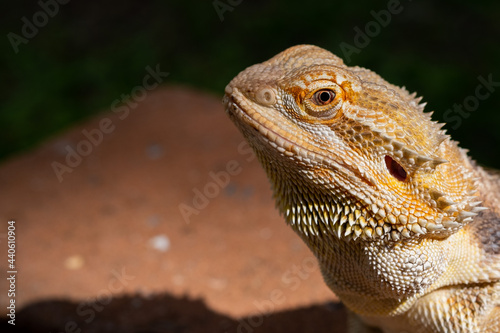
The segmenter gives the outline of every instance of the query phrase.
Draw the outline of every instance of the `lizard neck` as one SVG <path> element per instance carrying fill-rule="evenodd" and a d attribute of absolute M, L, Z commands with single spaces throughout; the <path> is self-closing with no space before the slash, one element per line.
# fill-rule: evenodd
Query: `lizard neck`
<path fill-rule="evenodd" d="M 318 259 L 325 282 L 335 293 L 347 307 L 361 315 L 369 317 L 397 316 L 409 310 L 420 297 L 444 286 L 481 283 L 477 278 L 477 274 L 484 276 L 484 280 L 492 279 L 500 269 L 498 264 L 492 265 L 493 259 L 500 251 L 493 240 L 497 232 L 500 234 L 500 219 L 498 199 L 496 195 L 491 195 L 500 191 L 500 181 L 498 177 L 467 161 L 466 163 L 483 185 L 479 188 L 480 196 L 488 210 L 482 212 L 469 224 L 457 232 L 445 237 L 413 237 L 395 242 L 387 239 L 365 240 L 361 239 L 355 240 L 338 237 L 319 218 L 317 225 L 312 218 L 313 228 L 306 224 L 289 223 Z M 304 188 L 300 190 L 289 187 L 289 191 L 302 191 L 301 200 L 295 200 L 300 204 L 294 209 L 297 211 L 306 207 L 313 207 L 318 202 L 309 202 L 310 198 L 326 198 L 325 192 L 316 197 Z M 473 247 L 486 249 L 481 261 L 474 252 Z M 456 267 L 453 271 L 446 270 L 447 267 Z M 343 201 L 335 203 L 341 205 Z"/>

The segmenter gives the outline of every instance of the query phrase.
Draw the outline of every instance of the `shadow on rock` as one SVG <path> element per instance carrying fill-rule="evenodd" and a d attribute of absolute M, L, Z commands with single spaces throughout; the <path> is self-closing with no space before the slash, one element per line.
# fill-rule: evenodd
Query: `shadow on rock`
<path fill-rule="evenodd" d="M 195 333 L 218 332 L 253 333 L 334 332 L 345 333 L 346 323 L 346 310 L 340 304 L 334 303 L 315 305 L 310 307 L 235 319 L 213 311 L 206 306 L 203 301 L 184 298 L 176 298 L 169 295 L 157 295 L 152 297 L 134 296 L 128 296 L 89 303 L 84 301 L 79 303 L 62 300 L 51 300 L 34 303 L 27 306 L 16 313 L 15 327 L 7 323 L 7 319 L 3 318 L 0 324 L 0 332 L 65 333 L 98 333 L 102 332 L 141 333 Z"/>

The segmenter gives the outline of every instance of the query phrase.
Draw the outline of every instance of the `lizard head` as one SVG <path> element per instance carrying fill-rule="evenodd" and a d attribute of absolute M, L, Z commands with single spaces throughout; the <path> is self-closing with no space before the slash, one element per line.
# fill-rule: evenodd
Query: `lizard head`
<path fill-rule="evenodd" d="M 346 66 L 341 59 L 320 47 L 301 45 L 286 50 L 265 62 L 249 67 L 232 80 L 226 88 L 224 100 L 227 112 L 255 151 L 271 182 L 278 207 L 295 230 L 309 238 L 327 233 L 346 240 L 366 239 L 382 239 L 395 240 L 428 234 L 440 237 L 450 235 L 466 225 L 480 209 L 476 194 L 476 185 L 466 153 L 441 129 L 442 125 L 432 121 L 430 115 L 423 112 L 424 106 L 414 94 L 388 83 L 376 74 L 363 68 Z"/>

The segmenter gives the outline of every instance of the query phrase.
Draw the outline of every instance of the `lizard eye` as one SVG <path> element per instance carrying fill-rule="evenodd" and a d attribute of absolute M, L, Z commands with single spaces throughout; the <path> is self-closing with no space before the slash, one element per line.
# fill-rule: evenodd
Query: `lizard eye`
<path fill-rule="evenodd" d="M 304 100 L 304 104 L 305 110 L 309 115 L 319 118 L 328 119 L 334 117 L 338 112 L 342 105 L 343 99 L 343 94 L 340 88 L 332 86 L 327 88 L 323 87 L 312 91 L 308 94 Z"/>
<path fill-rule="evenodd" d="M 389 156 L 385 156 L 385 164 L 391 175 L 400 181 L 405 181 L 407 177 L 407 173 L 403 167 L 391 157 Z"/>
<path fill-rule="evenodd" d="M 312 97 L 312 102 L 317 105 L 320 106 L 324 106 L 331 103 L 335 98 L 336 95 L 334 91 L 327 89 L 321 89 L 314 93 Z"/>

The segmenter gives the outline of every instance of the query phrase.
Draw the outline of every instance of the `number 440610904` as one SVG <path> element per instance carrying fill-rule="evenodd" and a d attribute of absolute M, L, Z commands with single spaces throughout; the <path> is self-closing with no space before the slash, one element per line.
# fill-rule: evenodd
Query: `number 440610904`
<path fill-rule="evenodd" d="M 15 248 L 16 244 L 15 225 L 15 221 L 9 221 L 8 224 L 8 257 L 9 267 L 11 270 L 15 269 L 15 258 L 16 250 Z"/>

